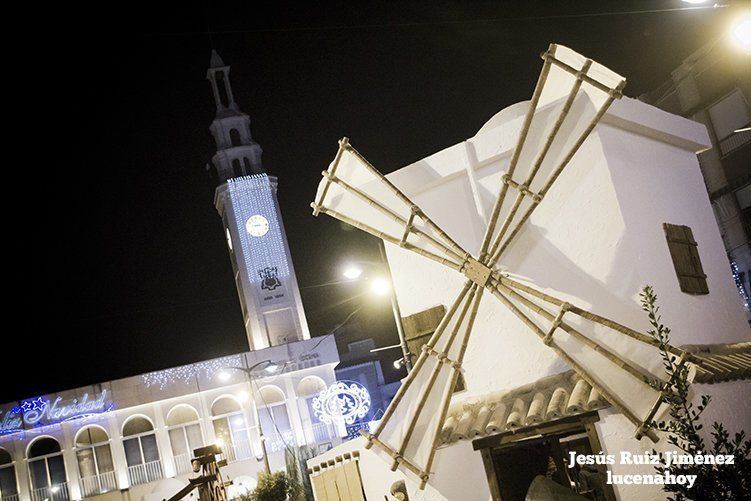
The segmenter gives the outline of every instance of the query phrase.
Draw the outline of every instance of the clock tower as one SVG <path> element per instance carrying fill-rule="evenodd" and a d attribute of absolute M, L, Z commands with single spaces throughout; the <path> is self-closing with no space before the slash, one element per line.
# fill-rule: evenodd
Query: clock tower
<path fill-rule="evenodd" d="M 251 351 L 286 343 L 306 339 L 310 337 L 276 195 L 277 191 L 277 178 L 266 174 L 261 161 L 262 148 L 252 139 L 249 116 L 238 109 L 229 81 L 230 66 L 225 65 L 216 51 L 212 51 L 207 77 L 211 85 L 216 106 L 216 115 L 210 127 L 218 149 L 209 166 L 219 181 L 215 194 L 215 205 L 223 221 L 224 231 L 242 311 L 246 331 Z"/>

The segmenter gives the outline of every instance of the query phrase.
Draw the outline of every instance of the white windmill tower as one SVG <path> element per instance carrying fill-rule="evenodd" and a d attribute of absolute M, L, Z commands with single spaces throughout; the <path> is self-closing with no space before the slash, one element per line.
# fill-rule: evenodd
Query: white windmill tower
<path fill-rule="evenodd" d="M 372 434 L 365 433 L 369 447 L 374 445 L 393 460 L 392 467 L 417 475 L 423 488 L 429 480 L 441 432 L 472 333 L 483 296 L 493 296 L 534 335 L 633 423 L 635 436 L 658 440 L 652 425 L 663 410 L 661 390 L 664 384 L 661 361 L 653 338 L 543 290 L 543 286 L 519 278 L 505 264 L 515 252 L 526 252 L 512 245 L 568 165 L 614 101 L 620 98 L 625 80 L 617 74 L 563 46 L 553 44 L 543 55 L 543 67 L 489 218 L 478 253 L 470 254 L 356 151 L 344 138 L 319 187 L 313 207 L 315 214 L 324 213 L 463 274 L 465 281 L 462 287 L 377 427 Z M 701 359 L 672 346 L 669 350 L 689 363 L 701 364 Z M 498 325 L 498 342 L 502 344 L 504 325 Z"/>

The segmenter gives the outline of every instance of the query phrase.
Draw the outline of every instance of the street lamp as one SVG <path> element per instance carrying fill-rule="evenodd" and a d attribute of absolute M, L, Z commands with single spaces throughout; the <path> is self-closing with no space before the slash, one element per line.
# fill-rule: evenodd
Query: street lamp
<path fill-rule="evenodd" d="M 280 366 L 271 360 L 264 360 L 257 363 L 248 368 L 240 367 L 229 367 L 225 369 L 236 370 L 245 373 L 249 383 L 251 395 L 253 392 L 253 381 L 255 376 L 254 371 L 261 366 L 265 366 L 262 370 L 268 374 L 275 373 Z M 262 450 L 264 465 L 267 474 L 271 473 L 265 441 L 259 414 L 257 406 L 254 400 L 253 407 L 255 413 L 255 417 L 258 427 Z M 221 381 L 225 382 L 229 380 L 231 376 L 228 370 L 224 370 L 218 373 L 218 377 Z M 250 399 L 250 395 L 246 393 L 244 400 Z M 216 442 L 220 447 L 221 438 Z"/>
<path fill-rule="evenodd" d="M 731 27 L 730 33 L 730 37 L 734 44 L 746 52 L 751 52 L 751 12 L 747 12 L 737 18 Z"/>
<path fill-rule="evenodd" d="M 393 364 L 398 370 L 403 364 L 408 373 L 412 367 L 409 349 L 407 344 L 402 322 L 401 315 L 391 278 L 388 266 L 383 242 L 381 240 L 380 245 L 381 263 L 372 264 L 380 270 L 378 271 L 389 277 L 381 276 L 377 276 L 372 279 L 370 283 L 370 288 L 373 293 L 380 296 L 384 296 L 389 295 L 395 322 L 400 342 L 397 346 L 401 347 L 403 356 Z M 349 280 L 355 280 L 361 277 L 363 273 L 363 267 L 356 264 L 348 264 L 343 271 L 343 276 Z"/>

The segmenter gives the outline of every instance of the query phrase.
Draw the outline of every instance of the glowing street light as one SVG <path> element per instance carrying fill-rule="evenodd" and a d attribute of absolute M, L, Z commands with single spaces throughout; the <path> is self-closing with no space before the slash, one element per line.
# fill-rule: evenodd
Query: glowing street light
<path fill-rule="evenodd" d="M 751 13 L 745 13 L 745 14 L 736 19 L 730 30 L 730 38 L 735 45 L 747 52 L 751 52 Z"/>
<path fill-rule="evenodd" d="M 356 280 L 362 275 L 363 271 L 361 267 L 354 265 L 348 265 L 343 272 L 343 276 L 347 279 L 352 280 Z"/>
<path fill-rule="evenodd" d="M 378 277 L 373 280 L 371 284 L 371 291 L 377 295 L 383 296 L 389 293 L 391 289 L 389 281 L 382 277 Z"/>

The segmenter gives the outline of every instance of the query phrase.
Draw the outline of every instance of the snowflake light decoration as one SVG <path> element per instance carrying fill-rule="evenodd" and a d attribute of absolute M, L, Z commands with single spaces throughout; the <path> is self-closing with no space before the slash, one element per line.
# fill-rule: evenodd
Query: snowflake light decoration
<path fill-rule="evenodd" d="M 370 409 L 371 403 L 369 392 L 362 384 L 352 381 L 338 381 L 320 392 L 318 396 L 314 397 L 312 403 L 314 414 L 321 422 L 328 424 L 335 422 L 342 422 L 349 425 L 366 416 Z"/>

